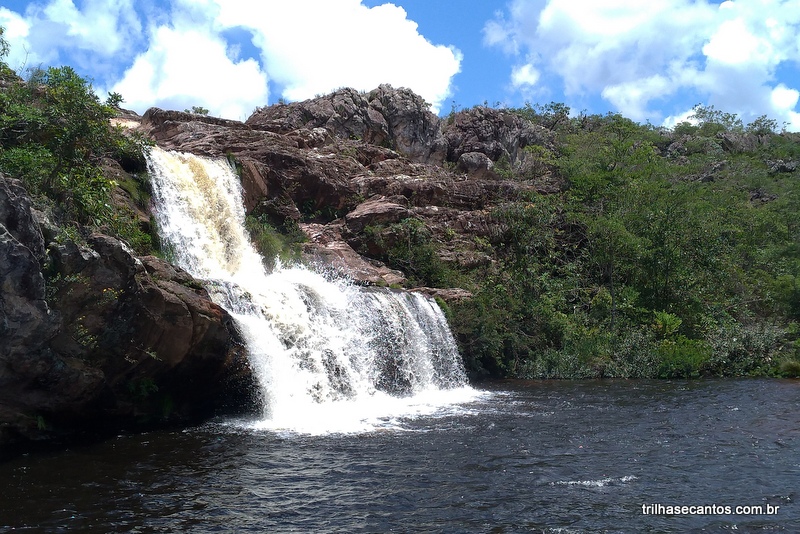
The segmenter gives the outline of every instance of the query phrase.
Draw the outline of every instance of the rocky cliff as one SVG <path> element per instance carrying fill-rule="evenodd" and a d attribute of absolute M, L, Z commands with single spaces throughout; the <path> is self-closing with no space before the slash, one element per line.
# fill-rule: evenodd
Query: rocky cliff
<path fill-rule="evenodd" d="M 345 88 L 326 96 L 290 104 L 279 104 L 259 109 L 244 123 L 180 112 L 149 109 L 142 118 L 141 127 L 164 148 L 232 159 L 240 170 L 248 213 L 265 217 L 278 227 L 290 222 L 298 224 L 309 240 L 303 248 L 307 258 L 338 266 L 362 283 L 415 286 L 420 280 L 406 281 L 407 273 L 385 267 L 383 262 L 404 237 L 398 234 L 408 230 L 436 242 L 437 256 L 445 265 L 471 266 L 492 260 L 482 251 L 481 242 L 492 230 L 487 218 L 490 207 L 533 191 L 552 191 L 561 187 L 546 165 L 537 165 L 535 154 L 525 147 L 552 146 L 552 132 L 503 110 L 479 107 L 442 119 L 430 112 L 425 102 L 411 91 L 382 86 L 366 94 Z M 451 294 L 464 296 L 463 290 Z"/>
<path fill-rule="evenodd" d="M 94 433 L 106 426 L 114 428 L 193 420 L 212 414 L 245 376 L 245 360 L 229 315 L 209 299 L 204 289 L 186 274 L 155 257 L 135 257 L 124 243 L 103 234 L 92 234 L 82 246 L 70 240 L 56 240 L 46 216 L 32 207 L 32 202 L 19 182 L 0 174 L 0 384 L 0 444 L 4 447 L 23 442 L 75 437 L 84 432 Z"/>

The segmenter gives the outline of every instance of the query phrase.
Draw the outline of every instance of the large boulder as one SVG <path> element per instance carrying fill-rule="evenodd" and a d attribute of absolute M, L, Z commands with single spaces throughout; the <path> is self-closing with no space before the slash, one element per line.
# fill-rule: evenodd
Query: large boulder
<path fill-rule="evenodd" d="M 326 96 L 295 103 L 271 106 L 258 109 L 246 122 L 249 126 L 275 132 L 286 133 L 302 129 L 323 128 L 333 136 L 348 139 L 357 139 L 369 144 L 391 148 L 411 160 L 421 162 L 443 162 L 446 146 L 440 132 L 440 119 L 430 111 L 429 106 L 420 96 L 405 88 L 395 89 L 388 85 L 382 85 L 367 94 L 348 88 L 339 90 Z"/>
<path fill-rule="evenodd" d="M 194 420 L 208 415 L 250 379 L 239 336 L 228 313 L 212 302 L 203 288 L 187 274 L 154 257 L 137 258 L 121 241 L 101 234 L 92 234 L 83 245 L 67 240 L 50 244 L 47 250 L 30 199 L 19 182 L 0 177 L 0 446 L 4 447 L 15 442 L 73 436 L 81 432 L 136 424 Z"/>
<path fill-rule="evenodd" d="M 345 219 L 348 229 L 352 232 L 359 232 L 368 226 L 383 225 L 395 223 L 410 216 L 409 209 L 405 206 L 400 204 L 394 200 L 405 201 L 405 196 L 398 199 L 388 199 L 384 197 L 374 198 L 359 204 L 356 208 L 346 215 Z"/>
<path fill-rule="evenodd" d="M 465 154 L 481 153 L 494 162 L 503 161 L 508 165 L 519 167 L 528 156 L 523 149 L 529 146 L 536 145 L 553 148 L 553 133 L 545 128 L 534 124 L 521 118 L 518 114 L 505 110 L 478 106 L 474 108 L 456 113 L 445 120 L 442 129 L 448 147 L 447 160 L 451 162 L 459 162 Z M 465 161 L 461 165 L 470 165 Z M 475 159 L 473 154 L 470 158 Z"/>

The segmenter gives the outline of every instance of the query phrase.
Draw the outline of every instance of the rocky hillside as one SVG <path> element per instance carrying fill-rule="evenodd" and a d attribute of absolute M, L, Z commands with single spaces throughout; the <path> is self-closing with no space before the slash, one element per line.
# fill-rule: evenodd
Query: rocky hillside
<path fill-rule="evenodd" d="M 800 154 L 797 135 L 778 131 L 777 124 L 763 116 L 747 126 L 731 114 L 698 105 L 694 123 L 682 123 L 671 130 L 638 124 L 618 115 L 573 115 L 561 103 L 505 110 L 478 106 L 441 118 L 430 113 L 421 98 L 407 90 L 382 86 L 368 93 L 345 89 L 312 100 L 260 108 L 244 123 L 152 109 L 142 119 L 141 128 L 163 147 L 228 158 L 240 172 L 254 229 L 267 227 L 301 243 L 306 260 L 333 264 L 365 284 L 400 286 L 442 297 L 472 376 L 577 377 L 678 377 L 756 374 L 792 376 L 800 373 L 800 346 L 796 322 L 800 317 L 800 238 L 796 219 L 800 196 L 796 172 Z"/>
<path fill-rule="evenodd" d="M 403 245 L 397 228 L 418 231 L 437 244 L 436 256 L 446 265 L 469 267 L 493 261 L 480 244 L 492 232 L 488 214 L 492 207 L 531 192 L 557 192 L 560 183 L 545 166 L 521 180 L 512 177 L 509 168 L 532 169 L 525 146 L 552 144 L 553 133 L 508 111 L 476 108 L 444 121 L 429 111 L 422 98 L 405 89 L 382 86 L 367 94 L 347 88 L 317 99 L 259 109 L 244 123 L 179 112 L 151 109 L 142 117 L 141 128 L 163 148 L 232 159 L 241 173 L 247 212 L 280 229 L 297 224 L 308 240 L 303 247 L 306 259 L 332 264 L 365 284 L 417 286 L 426 281 L 410 265 L 405 269 L 389 269 L 383 262 L 394 247 Z M 442 296 L 466 294 L 462 291 L 438 291 Z M 497 170 L 498 161 L 505 166 L 505 173 Z"/>

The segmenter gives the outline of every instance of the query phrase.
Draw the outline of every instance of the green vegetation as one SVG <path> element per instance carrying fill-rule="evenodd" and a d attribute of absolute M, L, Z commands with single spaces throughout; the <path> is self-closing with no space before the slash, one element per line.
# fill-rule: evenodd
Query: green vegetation
<path fill-rule="evenodd" d="M 411 285 L 416 286 L 445 287 L 453 282 L 457 274 L 444 263 L 437 255 L 437 248 L 430 231 L 421 220 L 414 218 L 409 218 L 385 227 L 368 227 L 364 228 L 364 234 L 368 242 L 383 253 L 380 259 L 405 273 Z"/>
<path fill-rule="evenodd" d="M 791 162 L 800 163 L 800 135 L 778 131 L 778 123 L 763 116 L 745 126 L 739 117 L 708 107 L 696 106 L 692 123 L 681 123 L 672 130 L 638 124 L 617 114 L 572 116 L 562 103 L 513 110 L 521 116 L 554 132 L 554 147 L 526 147 L 526 152 L 537 157 L 538 175 L 548 169 L 567 185 L 556 194 L 528 194 L 493 209 L 494 231 L 488 243 L 496 262 L 456 272 L 439 260 L 435 241 L 426 240 L 424 227 L 395 242 L 384 261 L 409 273 L 414 283 L 422 281 L 439 287 L 460 286 L 475 292 L 475 299 L 450 304 L 450 318 L 470 370 L 477 375 L 558 378 L 607 377 L 798 376 L 800 368 L 800 180 Z M 527 179 L 504 160 L 497 163 L 504 178 Z"/>
<path fill-rule="evenodd" d="M 0 170 L 10 176 L 22 179 L 27 189 L 44 206 L 49 206 L 61 227 L 96 228 L 125 239 L 140 252 L 147 252 L 152 247 L 150 236 L 141 231 L 131 210 L 111 201 L 112 193 L 118 184 L 103 172 L 104 161 L 113 160 L 129 170 L 145 169 L 144 151 L 149 143 L 140 136 L 130 134 L 117 127 L 110 126 L 109 120 L 115 116 L 123 97 L 113 92 L 104 103 L 93 92 L 91 84 L 69 67 L 30 70 L 25 81 L 2 61 L 8 49 L 0 29 Z"/>
<path fill-rule="evenodd" d="M 210 114 L 208 109 L 201 106 L 192 106 L 190 109 L 188 108 L 184 110 L 185 113 L 189 113 L 201 115 L 206 115 Z"/>
<path fill-rule="evenodd" d="M 266 216 L 247 215 L 245 222 L 245 226 L 256 249 L 262 257 L 268 269 L 273 269 L 278 260 L 284 263 L 299 261 L 301 253 L 301 244 L 307 239 L 302 231 L 296 224 L 285 224 L 278 230 L 269 223 Z"/>

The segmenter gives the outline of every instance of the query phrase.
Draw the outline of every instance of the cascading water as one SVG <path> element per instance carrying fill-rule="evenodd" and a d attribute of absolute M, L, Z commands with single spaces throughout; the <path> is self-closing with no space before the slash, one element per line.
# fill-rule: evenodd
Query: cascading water
<path fill-rule="evenodd" d="M 204 282 L 213 300 L 232 313 L 247 344 L 250 361 L 262 388 L 264 415 L 261 426 L 307 432 L 360 431 L 384 425 L 394 417 L 434 412 L 441 406 L 472 398 L 474 391 L 468 387 L 460 357 L 441 310 L 433 301 L 419 294 L 357 287 L 343 279 L 332 280 L 307 268 L 278 266 L 268 273 L 261 258 L 251 244 L 244 226 L 245 215 L 239 179 L 225 160 L 165 151 L 155 146 L 147 159 L 153 183 L 156 216 L 162 240 L 173 250 L 177 264 Z"/>

